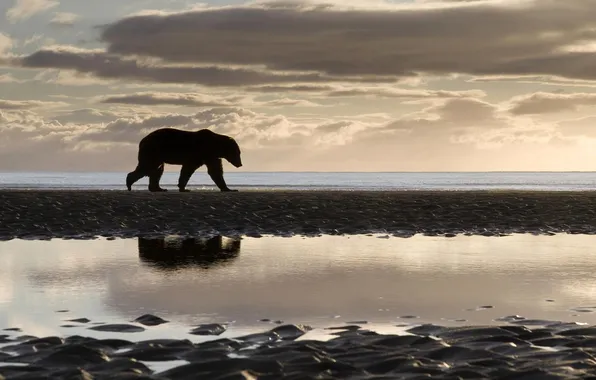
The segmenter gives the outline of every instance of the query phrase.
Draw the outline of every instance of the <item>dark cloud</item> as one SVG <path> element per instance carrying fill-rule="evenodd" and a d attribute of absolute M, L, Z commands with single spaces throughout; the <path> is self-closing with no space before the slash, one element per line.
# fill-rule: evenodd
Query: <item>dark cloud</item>
<path fill-rule="evenodd" d="M 386 98 L 419 99 L 438 98 L 457 98 L 482 97 L 486 95 L 483 91 L 478 90 L 462 91 L 430 90 L 419 90 L 385 87 L 353 87 L 355 88 L 337 89 L 331 91 L 325 92 L 325 96 L 336 97 L 347 97 L 364 96 Z"/>
<path fill-rule="evenodd" d="M 16 100 L 6 100 L 0 99 L 0 110 L 22 110 L 43 107 L 55 107 L 68 105 L 66 103 L 60 102 L 41 101 L 33 100 L 26 100 L 22 101 Z"/>
<path fill-rule="evenodd" d="M 130 58 L 125 58 L 100 51 L 94 51 L 65 47 L 56 47 L 43 49 L 22 58 L 4 59 L 6 64 L 28 68 L 43 69 L 75 70 L 80 73 L 88 73 L 104 79 L 126 79 L 136 81 L 143 81 L 164 83 L 197 84 L 208 86 L 248 86 L 272 83 L 315 82 L 339 81 L 317 73 L 309 74 L 279 74 L 247 69 L 237 69 L 214 66 L 205 67 L 189 66 L 169 66 L 147 63 Z M 377 78 L 373 78 L 369 81 L 381 81 Z"/>
<path fill-rule="evenodd" d="M 336 89 L 336 87 L 329 85 L 321 85 L 297 84 L 292 85 L 287 85 L 283 86 L 275 85 L 269 85 L 248 87 L 247 90 L 251 91 L 267 93 L 296 92 L 321 92 L 332 91 Z"/>
<path fill-rule="evenodd" d="M 237 96 L 219 97 L 201 94 L 191 93 L 156 93 L 144 92 L 140 93 L 108 96 L 100 100 L 101 103 L 148 105 L 170 105 L 181 106 L 204 107 L 214 107 L 239 105 L 245 98 L 241 96 Z"/>
<path fill-rule="evenodd" d="M 571 93 L 569 94 L 557 93 L 538 92 L 532 94 L 514 97 L 510 103 L 510 113 L 517 115 L 524 115 L 553 113 L 570 111 L 574 111 L 583 106 L 591 106 L 596 105 L 596 93 Z"/>
<path fill-rule="evenodd" d="M 456 1 L 449 6 L 373 10 L 357 9 L 338 10 L 331 5 L 303 7 L 299 2 L 268 3 L 251 6 L 230 6 L 163 15 L 145 15 L 126 18 L 109 25 L 103 30 L 101 39 L 107 44 L 109 53 L 125 55 L 132 54 L 159 58 L 171 63 L 194 63 L 262 65 L 272 70 L 299 71 L 313 71 L 335 76 L 405 76 L 423 72 L 435 74 L 460 73 L 491 75 L 510 74 L 548 74 L 575 78 L 596 79 L 596 55 L 589 51 L 574 51 L 568 47 L 596 38 L 596 0 L 535 0 L 520 2 L 463 2 L 458 6 Z"/>

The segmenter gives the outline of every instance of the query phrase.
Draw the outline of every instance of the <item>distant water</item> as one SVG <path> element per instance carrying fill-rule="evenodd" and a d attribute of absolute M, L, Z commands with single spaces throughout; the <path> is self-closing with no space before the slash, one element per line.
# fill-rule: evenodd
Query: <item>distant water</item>
<path fill-rule="evenodd" d="M 511 189 L 520 190 L 562 191 L 575 190 L 596 190 L 596 172 L 426 172 L 422 173 L 402 172 L 332 172 L 328 173 L 312 172 L 226 172 L 225 177 L 229 187 L 240 189 L 268 190 L 455 190 Z M 0 173 L 0 189 L 94 189 L 117 190 L 125 189 L 125 173 L 105 172 L 70 173 L 66 172 L 16 172 L 12 173 Z M 188 189 L 216 189 L 206 173 L 199 171 L 191 179 Z M 161 183 L 164 188 L 175 189 L 179 172 L 165 172 Z M 134 189 L 145 190 L 149 180 L 145 178 L 135 184 Z"/>

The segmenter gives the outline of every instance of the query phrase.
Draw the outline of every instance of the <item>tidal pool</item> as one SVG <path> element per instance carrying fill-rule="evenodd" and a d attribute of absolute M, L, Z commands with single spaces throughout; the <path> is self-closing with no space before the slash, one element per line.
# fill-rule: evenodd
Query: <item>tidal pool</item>
<path fill-rule="evenodd" d="M 0 328 L 20 328 L 22 332 L 4 332 L 8 334 L 106 336 L 111 334 L 89 330 L 96 323 L 128 323 L 143 314 L 153 314 L 170 321 L 137 334 L 128 334 L 126 339 L 187 338 L 192 326 L 204 323 L 228 323 L 228 330 L 218 337 L 237 335 L 274 328 L 277 322 L 303 324 L 318 328 L 366 321 L 380 331 L 405 323 L 472 324 L 503 324 L 497 318 L 517 314 L 527 318 L 596 323 L 596 236 L 576 235 L 534 236 L 530 234 L 502 237 L 459 236 L 452 238 L 416 236 L 404 239 L 379 236 L 324 236 L 315 238 L 289 237 L 187 239 L 174 237 L 158 240 L 136 239 L 61 240 L 39 241 L 14 240 L 0 243 Z M 68 320 L 84 317 L 90 319 L 86 324 Z"/>

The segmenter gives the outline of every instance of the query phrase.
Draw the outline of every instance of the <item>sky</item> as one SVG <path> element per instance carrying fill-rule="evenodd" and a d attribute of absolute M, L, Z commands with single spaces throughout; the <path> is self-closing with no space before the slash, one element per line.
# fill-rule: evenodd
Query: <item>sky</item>
<path fill-rule="evenodd" d="M 226 163 L 223 169 L 238 171 L 596 171 L 596 0 L 316 0 L 230 1 L 144 0 L 91 2 L 76 0 L 5 0 L 0 3 L 0 171 L 131 171 L 135 167 L 139 140 L 152 130 L 165 127 L 195 130 L 206 128 L 236 138 L 242 150 L 243 168 L 237 169 Z M 170 165 L 165 170 L 180 170 Z"/>

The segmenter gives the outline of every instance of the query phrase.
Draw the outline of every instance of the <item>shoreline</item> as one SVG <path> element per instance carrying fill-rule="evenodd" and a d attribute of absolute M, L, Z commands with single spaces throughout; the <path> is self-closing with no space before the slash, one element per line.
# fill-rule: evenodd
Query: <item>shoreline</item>
<path fill-rule="evenodd" d="M 555 233 L 596 234 L 596 191 L 463 190 L 459 191 L 402 190 L 392 191 L 363 190 L 311 191 L 290 190 L 270 191 L 244 191 L 229 193 L 210 191 L 151 193 L 147 191 L 103 190 L 45 190 L 0 190 L 0 202 L 3 206 L 0 215 L 0 239 L 96 238 L 159 237 L 167 235 L 197 236 L 295 236 L 382 234 L 399 237 L 408 237 L 418 234 L 437 236 L 471 235 L 498 236 L 519 233 L 527 233 L 551 235 Z"/>

